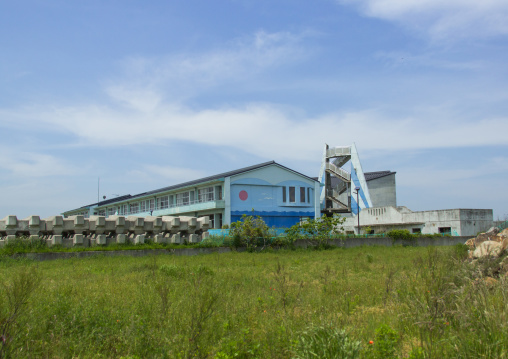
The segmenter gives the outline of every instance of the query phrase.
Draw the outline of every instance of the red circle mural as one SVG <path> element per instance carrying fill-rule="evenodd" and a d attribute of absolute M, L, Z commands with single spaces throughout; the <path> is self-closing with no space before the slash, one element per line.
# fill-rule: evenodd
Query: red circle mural
<path fill-rule="evenodd" d="M 247 200 L 248 196 L 248 194 L 245 190 L 241 190 L 243 191 L 240 191 L 239 196 L 240 200 L 244 201 Z"/>

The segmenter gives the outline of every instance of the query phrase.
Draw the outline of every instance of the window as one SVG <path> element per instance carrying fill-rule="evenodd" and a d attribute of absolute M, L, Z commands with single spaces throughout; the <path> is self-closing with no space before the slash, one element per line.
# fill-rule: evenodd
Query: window
<path fill-rule="evenodd" d="M 148 207 L 150 208 L 147 208 L 151 211 L 153 211 L 155 208 L 155 201 L 154 199 L 150 199 L 148 202 Z"/>
<path fill-rule="evenodd" d="M 145 212 L 146 210 L 146 201 L 141 201 L 140 204 L 140 212 Z"/>
<path fill-rule="evenodd" d="M 287 201 L 286 194 L 286 187 L 282 187 L 282 201 L 285 203 Z"/>
<path fill-rule="evenodd" d="M 216 199 L 218 200 L 222 200 L 222 185 L 221 187 L 220 185 L 215 187 L 216 189 Z"/>
<path fill-rule="evenodd" d="M 115 213 L 115 208 L 113 207 L 111 208 L 109 208 L 108 211 L 108 216 L 114 215 Z"/>
<path fill-rule="evenodd" d="M 163 209 L 168 208 L 169 204 L 169 200 L 168 196 L 165 196 L 160 198 L 160 209 Z"/>
<path fill-rule="evenodd" d="M 214 218 L 215 216 L 216 215 L 213 214 L 209 215 L 210 227 L 211 228 L 215 228 L 214 223 Z"/>
<path fill-rule="evenodd" d="M 139 211 L 139 203 L 134 203 L 130 205 L 130 213 L 138 213 Z"/>
<path fill-rule="evenodd" d="M 199 202 L 204 202 L 213 201 L 214 199 L 214 188 L 212 187 L 206 187 L 208 188 L 203 188 L 198 190 L 198 196 Z"/>
<path fill-rule="evenodd" d="M 421 228 L 412 228 L 412 233 L 415 234 L 420 234 L 421 232 Z"/>
<path fill-rule="evenodd" d="M 98 215 L 101 216 L 105 216 L 106 212 L 106 210 L 99 210 Z"/>
<path fill-rule="evenodd" d="M 301 203 L 305 203 L 305 196 L 306 188 L 304 187 L 300 187 L 300 201 Z"/>
<path fill-rule="evenodd" d="M 178 206 L 185 205 L 189 205 L 190 200 L 190 196 L 189 192 L 183 192 L 185 193 L 180 193 L 176 195 L 176 203 Z"/>
<path fill-rule="evenodd" d="M 307 188 L 307 202 L 310 203 L 310 188 Z"/>
<path fill-rule="evenodd" d="M 438 230 L 440 234 L 451 234 L 451 227 L 439 227 Z"/>
<path fill-rule="evenodd" d="M 294 203 L 295 201 L 295 187 L 289 187 L 289 201 L 290 203 Z"/>

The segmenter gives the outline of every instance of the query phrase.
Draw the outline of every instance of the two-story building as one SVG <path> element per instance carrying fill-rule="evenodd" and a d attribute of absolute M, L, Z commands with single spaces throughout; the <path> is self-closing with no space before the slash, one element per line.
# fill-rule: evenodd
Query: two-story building
<path fill-rule="evenodd" d="M 64 216 L 81 215 L 87 217 L 91 215 L 155 216 L 210 216 L 211 228 L 220 228 L 224 225 L 239 220 L 243 214 L 261 216 L 270 227 L 288 227 L 306 218 L 315 218 L 320 216 L 320 183 L 316 180 L 272 161 L 248 167 L 135 195 L 126 195 L 77 208 L 63 213 Z"/>

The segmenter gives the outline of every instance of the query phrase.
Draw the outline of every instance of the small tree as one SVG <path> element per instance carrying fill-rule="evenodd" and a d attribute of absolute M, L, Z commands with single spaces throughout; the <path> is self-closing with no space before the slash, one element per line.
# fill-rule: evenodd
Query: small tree
<path fill-rule="evenodd" d="M 248 216 L 244 214 L 239 221 L 231 223 L 230 228 L 230 235 L 233 240 L 233 246 L 237 247 L 246 246 L 249 250 L 253 250 L 258 246 L 264 246 L 269 243 L 272 236 L 270 229 L 261 217 L 252 215 Z"/>
<path fill-rule="evenodd" d="M 327 240 L 334 236 L 338 235 L 343 232 L 344 228 L 342 225 L 346 219 L 339 216 L 335 216 L 331 217 L 319 217 L 321 218 L 307 220 L 301 223 L 296 224 L 289 228 L 285 232 L 287 237 L 294 241 L 295 240 L 301 238 L 306 239 L 316 246 L 321 247 L 325 244 Z"/>

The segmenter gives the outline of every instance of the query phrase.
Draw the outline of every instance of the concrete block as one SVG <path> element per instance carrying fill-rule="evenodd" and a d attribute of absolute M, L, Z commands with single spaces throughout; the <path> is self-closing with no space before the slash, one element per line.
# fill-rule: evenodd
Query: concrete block
<path fill-rule="evenodd" d="M 48 244 L 51 246 L 58 245 L 62 245 L 63 241 L 63 236 L 61 235 L 52 235 L 48 240 Z"/>
<path fill-rule="evenodd" d="M 184 216 L 180 216 L 180 230 L 190 232 L 188 233 L 192 233 L 196 230 L 197 224 L 197 218 L 195 217 Z"/>
<path fill-rule="evenodd" d="M 89 225 L 88 227 L 90 231 L 95 233 L 96 234 L 101 234 L 105 233 L 106 225 L 106 220 L 105 216 L 90 216 L 88 220 L 89 221 Z"/>
<path fill-rule="evenodd" d="M 83 237 L 85 237 L 81 234 L 74 234 L 73 238 L 73 242 L 72 242 L 74 246 L 83 245 Z"/>
<path fill-rule="evenodd" d="M 165 236 L 162 234 L 156 234 L 154 237 L 154 242 L 157 243 L 165 243 L 167 242 Z"/>
<path fill-rule="evenodd" d="M 196 230 L 198 230 L 207 231 L 210 227 L 210 219 L 207 215 L 206 217 L 201 217 L 197 219 L 197 223 Z"/>
<path fill-rule="evenodd" d="M 167 232 L 169 232 L 175 234 L 180 231 L 180 219 L 179 217 L 167 216 L 163 216 L 162 219 L 162 231 Z"/>
<path fill-rule="evenodd" d="M 188 239 L 189 243 L 199 243 L 200 240 L 198 235 L 196 234 L 189 234 L 189 235 Z"/>
<path fill-rule="evenodd" d="M 126 235 L 124 234 L 117 234 L 116 237 L 116 243 L 121 244 L 125 244 L 126 242 Z"/>
<path fill-rule="evenodd" d="M 16 216 L 14 215 L 8 215 L 2 220 L 5 224 L 6 227 L 11 227 L 16 226 L 18 221 Z"/>
<path fill-rule="evenodd" d="M 178 233 L 171 235 L 171 243 L 174 244 L 183 244 L 183 241 L 179 233 Z"/>
<path fill-rule="evenodd" d="M 27 217 L 26 220 L 28 220 L 29 224 L 30 227 L 35 226 L 40 226 L 41 221 L 39 216 L 32 215 L 32 216 Z"/>
<path fill-rule="evenodd" d="M 145 241 L 145 235 L 143 234 L 139 234 L 134 237 L 134 244 L 143 244 Z"/>
<path fill-rule="evenodd" d="M 151 232 L 155 234 L 161 233 L 162 229 L 162 223 L 163 225 L 162 219 L 163 218 L 159 217 L 147 216 L 149 217 L 145 217 L 144 224 L 144 228 L 146 232 Z"/>
<path fill-rule="evenodd" d="M 68 218 L 64 219 L 64 224 L 65 222 L 70 223 L 69 220 L 72 220 L 74 225 L 77 226 L 83 226 L 84 224 L 84 216 L 82 215 L 77 215 L 73 216 L 69 216 Z"/>
<path fill-rule="evenodd" d="M 107 236 L 104 234 L 97 234 L 95 238 L 95 244 L 98 245 L 106 245 L 107 243 Z"/>
<path fill-rule="evenodd" d="M 128 218 L 127 216 L 126 226 L 129 232 L 131 232 L 137 235 L 139 235 L 145 233 L 144 226 L 144 218 L 140 217 L 130 216 Z"/>
<path fill-rule="evenodd" d="M 210 236 L 209 232 L 203 232 L 201 236 L 202 240 L 204 240 L 210 237 Z"/>
<path fill-rule="evenodd" d="M 61 235 L 63 231 L 63 217 L 61 216 L 53 216 L 45 219 L 46 229 L 45 231 L 53 235 Z"/>

